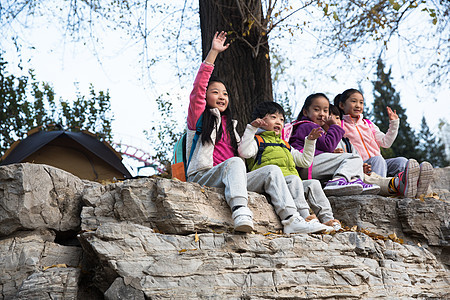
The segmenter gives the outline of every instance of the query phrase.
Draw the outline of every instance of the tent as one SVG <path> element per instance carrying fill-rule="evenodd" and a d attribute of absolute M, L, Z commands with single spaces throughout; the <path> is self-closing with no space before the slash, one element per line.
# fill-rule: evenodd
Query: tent
<path fill-rule="evenodd" d="M 67 171 L 83 179 L 94 181 L 110 181 L 114 179 L 127 179 L 133 177 L 121 162 L 122 158 L 120 154 L 113 149 L 108 143 L 99 141 L 93 134 L 87 131 L 79 132 L 72 132 L 63 130 L 45 131 L 31 130 L 26 138 L 20 141 L 16 141 L 5 153 L 0 159 L 0 165 L 25 162 L 50 165 Z"/>

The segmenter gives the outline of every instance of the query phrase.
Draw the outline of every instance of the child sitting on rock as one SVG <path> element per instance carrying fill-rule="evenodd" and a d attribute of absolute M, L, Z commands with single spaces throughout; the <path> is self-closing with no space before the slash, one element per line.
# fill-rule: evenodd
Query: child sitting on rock
<path fill-rule="evenodd" d="M 387 196 L 399 195 L 409 198 L 419 197 L 421 195 L 426 194 L 429 184 L 429 180 L 421 181 L 419 176 L 420 172 L 420 167 L 418 163 L 415 159 L 408 159 L 405 170 L 393 177 L 383 177 L 371 170 L 371 166 L 364 162 L 364 182 L 371 184 L 375 184 L 380 186 L 380 195 Z M 351 153 L 359 155 L 358 151 L 352 144 L 348 138 L 343 137 L 336 148 L 335 153 Z M 342 124 L 342 112 L 334 105 L 330 103 L 329 111 L 331 116 L 336 120 L 335 124 Z M 323 128 L 326 132 L 329 127 L 325 124 Z M 429 164 L 427 161 L 422 164 Z"/>
<path fill-rule="evenodd" d="M 316 93 L 308 96 L 297 118 L 297 124 L 292 129 L 292 134 L 289 139 L 289 143 L 298 150 L 303 150 L 305 138 L 313 128 L 320 128 L 326 123 L 330 127 L 327 133 L 317 139 L 315 154 L 311 171 L 304 168 L 299 171 L 302 178 L 312 178 L 320 180 L 329 180 L 324 187 L 325 195 L 332 196 L 354 195 L 361 194 L 377 194 L 380 189 L 377 185 L 366 184 L 362 181 L 363 173 L 363 162 L 360 156 L 347 153 L 333 153 L 337 145 L 344 135 L 345 131 L 332 120 L 329 116 L 329 101 L 325 94 L 321 93 Z"/>
<path fill-rule="evenodd" d="M 339 220 L 334 219 L 330 203 L 323 192 L 319 181 L 315 180 L 310 180 L 303 185 L 295 166 L 307 168 L 311 165 L 314 156 L 315 144 L 316 139 L 322 135 L 323 130 L 320 128 L 316 128 L 311 131 L 305 140 L 305 147 L 303 153 L 295 149 L 290 147 L 288 143 L 281 139 L 281 132 L 284 126 L 285 113 L 283 108 L 279 104 L 270 101 L 261 103 L 256 107 L 252 114 L 252 122 L 247 126 L 238 149 L 239 155 L 246 159 L 248 168 L 250 172 L 269 166 L 278 166 L 283 173 L 288 190 L 284 195 L 285 199 L 291 203 L 294 203 L 299 216 L 295 219 L 297 232 L 310 233 L 325 230 L 339 230 L 341 227 Z M 310 215 L 310 208 L 305 198 L 305 188 L 310 195 L 309 199 L 313 210 L 323 223 L 322 225 L 314 215 Z M 289 224 L 290 220 L 281 220 L 285 226 Z"/>

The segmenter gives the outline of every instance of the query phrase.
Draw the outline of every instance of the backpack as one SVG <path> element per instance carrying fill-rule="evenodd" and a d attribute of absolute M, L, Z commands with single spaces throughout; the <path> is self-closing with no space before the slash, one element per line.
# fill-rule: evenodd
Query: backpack
<path fill-rule="evenodd" d="M 298 120 L 293 122 L 285 124 L 284 128 L 282 130 L 281 135 L 282 139 L 288 142 L 291 136 L 294 129 L 294 128 L 303 123 L 313 123 L 312 121 L 306 120 L 302 120 L 298 121 Z"/>
<path fill-rule="evenodd" d="M 202 125 L 203 113 L 198 120 L 196 124 L 196 130 L 189 153 L 189 156 L 186 155 L 186 145 L 187 133 L 184 133 L 180 139 L 177 142 L 174 147 L 173 157 L 171 165 L 172 173 L 172 178 L 176 178 L 180 180 L 185 182 L 187 177 L 187 170 L 197 143 L 200 136 L 202 132 Z"/>

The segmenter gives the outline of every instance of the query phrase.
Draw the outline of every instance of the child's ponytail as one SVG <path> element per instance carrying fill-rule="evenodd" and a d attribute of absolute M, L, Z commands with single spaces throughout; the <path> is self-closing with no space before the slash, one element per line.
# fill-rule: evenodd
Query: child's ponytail
<path fill-rule="evenodd" d="M 342 96 L 342 94 L 337 94 L 339 95 L 336 95 L 333 101 L 334 107 L 336 107 L 339 111 L 339 115 L 342 120 L 343 114 L 344 116 L 344 111 L 341 109 L 339 104 L 340 104 Z"/>

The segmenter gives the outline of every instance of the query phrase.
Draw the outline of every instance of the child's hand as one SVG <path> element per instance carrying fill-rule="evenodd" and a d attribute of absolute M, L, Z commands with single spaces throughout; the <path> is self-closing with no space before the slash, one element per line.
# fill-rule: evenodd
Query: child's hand
<path fill-rule="evenodd" d="M 212 41 L 211 50 L 214 50 L 220 53 L 221 52 L 225 51 L 229 46 L 231 44 L 227 43 L 225 46 L 226 36 L 227 34 L 223 31 L 219 32 L 221 33 L 216 32 L 214 36 Z"/>
<path fill-rule="evenodd" d="M 331 115 L 327 117 L 325 121 L 325 124 L 329 126 L 334 125 L 340 125 L 340 121 L 339 121 L 334 117 Z"/>
<path fill-rule="evenodd" d="M 323 135 L 323 129 L 319 127 L 317 128 L 313 128 L 307 137 L 310 140 L 315 140 Z"/>
<path fill-rule="evenodd" d="M 387 106 L 387 113 L 390 121 L 391 120 L 395 120 L 400 118 L 398 116 L 395 109 L 393 112 L 391 108 Z"/>
<path fill-rule="evenodd" d="M 341 148 L 337 148 L 332 152 L 335 153 L 344 153 L 344 150 Z"/>
<path fill-rule="evenodd" d="M 260 128 L 260 127 L 268 125 L 263 119 L 258 118 L 256 119 L 250 123 L 253 127 Z"/>
<path fill-rule="evenodd" d="M 371 171 L 372 173 L 371 166 L 371 165 L 367 163 L 363 163 L 363 170 L 364 174 L 370 175 Z"/>

